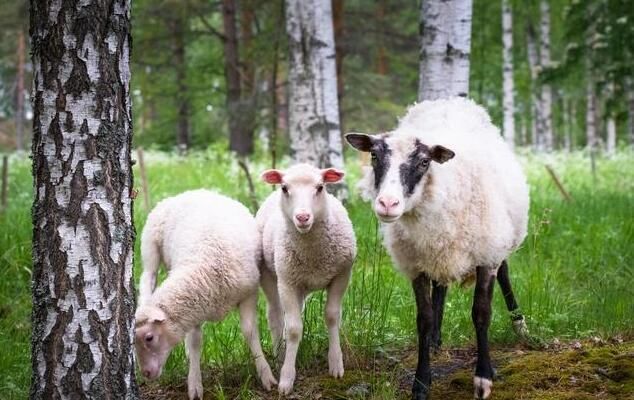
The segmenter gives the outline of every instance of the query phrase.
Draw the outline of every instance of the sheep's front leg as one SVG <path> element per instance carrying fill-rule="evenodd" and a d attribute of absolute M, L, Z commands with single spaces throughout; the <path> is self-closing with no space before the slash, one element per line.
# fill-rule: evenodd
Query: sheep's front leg
<path fill-rule="evenodd" d="M 296 374 L 295 363 L 300 340 L 302 336 L 303 327 L 301 315 L 302 305 L 304 298 L 303 293 L 298 289 L 285 284 L 280 280 L 278 285 L 281 303 L 284 312 L 285 334 L 286 348 L 284 362 L 281 370 L 279 383 L 278 387 L 281 394 L 289 394 L 292 390 Z"/>
<path fill-rule="evenodd" d="M 249 347 L 255 362 L 257 372 L 260 380 L 264 388 L 268 391 L 271 387 L 277 383 L 262 350 L 257 325 L 257 292 L 244 300 L 239 304 L 240 320 L 241 329 Z"/>
<path fill-rule="evenodd" d="M 274 273 L 265 268 L 262 269 L 261 278 L 261 285 L 267 300 L 267 318 L 272 337 L 273 347 L 273 355 L 277 358 L 282 349 L 282 338 L 284 326 L 283 313 L 280 301 L 277 284 L 277 278 Z"/>
<path fill-rule="evenodd" d="M 344 374 L 344 367 L 339 334 L 339 330 L 341 319 L 341 313 L 343 297 L 349 283 L 351 272 L 349 267 L 345 272 L 333 279 L 327 290 L 328 296 L 325 311 L 325 318 L 329 336 L 329 350 L 328 354 L 329 372 L 334 378 L 341 378 Z"/>
<path fill-rule="evenodd" d="M 199 326 L 187 333 L 185 340 L 185 348 L 189 360 L 188 387 L 188 395 L 190 400 L 197 399 L 203 400 L 203 390 L 200 366 L 201 352 L 202 334 L 201 327 Z"/>
<path fill-rule="evenodd" d="M 476 332 L 478 353 L 474 379 L 474 396 L 478 399 L 484 399 L 488 398 L 491 392 L 493 375 L 493 371 L 490 359 L 488 343 L 488 330 L 491 319 L 491 304 L 495 279 L 495 270 L 485 267 L 478 267 L 472 312 L 472 317 Z"/>
<path fill-rule="evenodd" d="M 447 287 L 435 281 L 432 281 L 432 293 L 433 315 L 433 328 L 431 338 L 431 344 L 434 351 L 438 351 L 440 349 L 442 342 L 441 335 L 442 319 L 443 321 L 445 299 L 447 291 Z"/>
<path fill-rule="evenodd" d="M 430 293 L 430 278 L 425 274 L 420 274 L 413 282 L 413 286 L 417 308 L 418 353 L 418 362 L 412 389 L 412 398 L 415 400 L 427 400 L 431 386 L 430 354 L 431 334 L 433 323 L 433 310 Z"/>

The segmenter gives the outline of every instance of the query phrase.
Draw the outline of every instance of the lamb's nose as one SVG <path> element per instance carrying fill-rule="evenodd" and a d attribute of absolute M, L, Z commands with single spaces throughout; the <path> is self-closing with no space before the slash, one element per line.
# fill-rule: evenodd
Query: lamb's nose
<path fill-rule="evenodd" d="M 378 200 L 379 204 L 387 210 L 398 205 L 401 202 L 397 199 L 392 197 L 390 197 L 384 196 L 386 197 L 380 197 Z"/>
<path fill-rule="evenodd" d="M 307 223 L 310 218 L 310 214 L 306 213 L 299 213 L 301 214 L 296 214 L 295 217 L 300 223 Z"/>
<path fill-rule="evenodd" d="M 151 371 L 149 369 L 145 369 L 143 370 L 143 374 L 146 378 L 150 378 L 151 374 Z"/>

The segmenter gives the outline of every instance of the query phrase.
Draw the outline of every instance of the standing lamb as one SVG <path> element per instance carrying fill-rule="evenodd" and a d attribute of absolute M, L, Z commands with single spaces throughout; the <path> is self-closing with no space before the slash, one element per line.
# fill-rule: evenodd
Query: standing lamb
<path fill-rule="evenodd" d="M 523 317 L 519 313 L 510 284 L 506 259 L 522 242 L 526 235 L 529 203 L 526 179 L 518 162 L 503 140 L 484 109 L 468 99 L 454 98 L 445 100 L 427 101 L 412 106 L 393 132 L 381 135 L 349 134 L 345 138 L 357 150 L 371 153 L 372 163 L 359 185 L 365 199 L 373 202 L 374 211 L 382 223 L 385 244 L 399 270 L 412 280 L 417 306 L 417 326 L 419 337 L 418 365 L 413 386 L 413 399 L 427 399 L 431 382 L 429 351 L 432 339 L 438 345 L 446 286 L 452 282 L 460 282 L 475 276 L 475 291 L 472 315 L 477 337 L 478 354 L 474 380 L 476 398 L 487 398 L 491 392 L 493 371 L 490 360 L 487 335 L 491 317 L 491 301 L 496 274 L 515 324 L 525 328 Z M 435 290 L 430 298 L 432 282 Z"/>
<path fill-rule="evenodd" d="M 143 375 L 150 380 L 158 377 L 172 348 L 184 338 L 189 361 L 188 392 L 190 399 L 203 399 L 203 391 L 200 367 L 202 333 L 201 326 L 205 321 L 221 321 L 235 306 L 239 308 L 241 329 L 255 360 L 256 369 L 264 389 L 269 390 L 276 382 L 262 351 L 257 326 L 257 300 L 260 275 L 257 263 L 259 255 L 259 238 L 255 220 L 245 206 L 224 196 L 205 190 L 194 190 L 161 201 L 149 214 L 141 239 L 141 253 L 144 267 L 140 282 L 139 306 L 136 312 L 135 346 Z M 159 289 L 154 290 L 161 258 L 170 273 Z"/>
<path fill-rule="evenodd" d="M 325 310 L 325 318 L 329 336 L 329 350 L 328 355 L 329 373 L 338 379 L 344 375 L 344 369 L 339 334 L 342 300 L 350 279 L 352 265 L 356 254 L 356 242 L 353 229 L 346 210 L 336 198 L 324 190 L 324 185 L 339 182 L 345 174 L 341 171 L 331 168 L 321 170 L 306 164 L 299 164 L 285 171 L 269 170 L 262 173 L 262 179 L 268 184 L 280 184 L 281 188 L 268 197 L 256 215 L 256 220 L 262 236 L 263 264 L 261 268 L 263 288 L 268 301 L 268 319 L 275 347 L 279 345 L 283 329 L 286 342 L 286 350 L 278 387 L 281 394 L 289 394 L 292 390 L 296 374 L 295 367 L 296 356 L 303 329 L 301 314 L 306 296 L 312 291 L 326 289 L 328 294 Z"/>

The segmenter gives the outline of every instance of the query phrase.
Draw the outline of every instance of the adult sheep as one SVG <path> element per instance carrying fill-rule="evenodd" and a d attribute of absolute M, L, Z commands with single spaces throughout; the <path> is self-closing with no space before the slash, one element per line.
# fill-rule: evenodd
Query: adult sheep
<path fill-rule="evenodd" d="M 476 332 L 478 353 L 474 382 L 476 398 L 487 398 L 491 392 L 493 371 L 490 360 L 487 335 L 491 317 L 491 301 L 496 274 L 516 325 L 521 329 L 525 326 L 511 290 L 506 259 L 522 242 L 526 235 L 529 203 L 528 187 L 520 165 L 483 108 L 463 97 L 418 103 L 410 108 L 395 130 L 382 135 L 348 134 L 345 139 L 357 150 L 372 153 L 372 164 L 359 184 L 364 198 L 373 202 L 373 209 L 382 223 L 385 244 L 398 269 L 412 280 L 416 300 L 419 343 L 418 365 L 412 390 L 414 399 L 427 399 L 431 381 L 429 353 L 431 342 L 439 345 L 444 299 L 447 284 L 454 282 L 462 282 L 475 276 L 475 288 L 472 317 Z"/>
<path fill-rule="evenodd" d="M 200 365 L 202 335 L 201 326 L 205 321 L 220 321 L 234 308 L 239 307 L 241 329 L 253 355 L 257 372 L 264 388 L 268 390 L 276 383 L 261 348 L 257 325 L 257 300 L 260 276 L 258 267 L 259 251 L 259 237 L 255 221 L 248 209 L 238 202 L 216 193 L 205 190 L 194 190 L 163 200 L 149 214 L 141 239 L 141 251 L 143 267 L 140 283 L 139 306 L 136 313 L 135 345 L 141 370 L 145 377 L 151 379 L 158 377 L 172 348 L 184 338 L 187 355 L 189 359 L 188 394 L 190 399 L 203 399 Z M 157 274 L 161 258 L 170 273 L 161 286 L 155 290 Z"/>

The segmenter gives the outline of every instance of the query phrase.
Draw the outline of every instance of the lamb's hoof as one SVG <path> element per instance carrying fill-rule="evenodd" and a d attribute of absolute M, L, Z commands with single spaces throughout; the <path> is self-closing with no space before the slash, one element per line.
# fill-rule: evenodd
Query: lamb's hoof
<path fill-rule="evenodd" d="M 279 384 L 278 386 L 278 390 L 281 395 L 288 395 L 292 392 L 293 388 L 293 381 L 291 380 L 283 380 L 281 379 Z"/>
<path fill-rule="evenodd" d="M 515 320 L 512 321 L 513 332 L 514 331 L 517 336 L 523 339 L 525 339 L 529 337 L 529 331 L 527 325 L 523 316 L 519 319 Z"/>
<path fill-rule="evenodd" d="M 273 386 L 277 385 L 277 381 L 274 376 L 270 368 L 267 365 L 267 368 L 260 372 L 259 376 L 260 378 L 261 383 L 263 387 L 266 391 L 270 391 Z"/>
<path fill-rule="evenodd" d="M 203 390 L 202 385 L 190 385 L 192 386 L 188 386 L 188 396 L 189 400 L 203 400 Z"/>
<path fill-rule="evenodd" d="M 421 388 L 414 388 L 412 392 L 412 400 L 428 400 L 429 398 L 429 392 L 428 388 L 424 387 L 419 387 Z"/>
<path fill-rule="evenodd" d="M 493 384 L 491 380 L 486 378 L 475 376 L 474 379 L 474 398 L 480 400 L 486 399 L 490 396 L 492 387 Z"/>
<path fill-rule="evenodd" d="M 344 374 L 344 368 L 343 361 L 341 353 L 330 356 L 329 354 L 329 374 L 335 378 L 342 378 Z"/>

